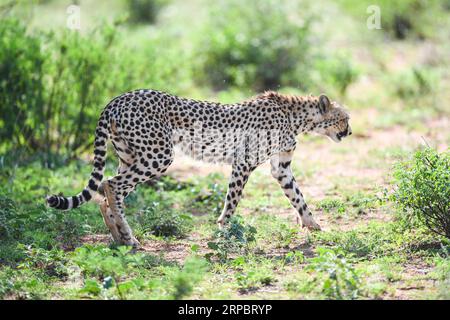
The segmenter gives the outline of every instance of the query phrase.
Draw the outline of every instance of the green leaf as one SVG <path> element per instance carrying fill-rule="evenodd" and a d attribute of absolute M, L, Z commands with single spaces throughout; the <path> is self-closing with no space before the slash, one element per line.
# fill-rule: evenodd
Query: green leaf
<path fill-rule="evenodd" d="M 212 242 L 208 242 L 207 245 L 210 249 L 214 250 L 218 250 L 219 248 L 220 247 L 216 244 L 218 243 Z"/>

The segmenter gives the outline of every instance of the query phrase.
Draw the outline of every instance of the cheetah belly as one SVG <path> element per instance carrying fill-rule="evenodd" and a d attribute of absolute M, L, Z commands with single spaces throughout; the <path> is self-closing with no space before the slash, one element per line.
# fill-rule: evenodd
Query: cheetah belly
<path fill-rule="evenodd" d="M 183 153 L 195 159 L 209 163 L 221 163 L 226 164 L 241 163 L 245 162 L 254 165 L 260 164 L 268 160 L 272 156 L 280 151 L 280 146 L 278 141 L 270 142 L 265 137 L 257 136 L 253 136 L 252 134 L 237 132 L 230 134 L 215 133 L 192 135 L 179 132 L 175 132 L 173 142 Z"/>

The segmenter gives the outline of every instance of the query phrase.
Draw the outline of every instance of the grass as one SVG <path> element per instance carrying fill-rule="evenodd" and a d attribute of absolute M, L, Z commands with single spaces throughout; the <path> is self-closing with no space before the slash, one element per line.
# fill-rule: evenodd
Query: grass
<path fill-rule="evenodd" d="M 60 213 L 44 207 L 39 202 L 45 190 L 34 190 L 34 202 L 2 200 L 2 209 L 14 212 L 8 224 L 22 223 L 24 232 L 6 235 L 1 244 L 0 293 L 3 298 L 24 299 L 77 298 L 103 299 L 170 298 L 335 298 L 396 298 L 400 294 L 414 297 L 428 291 L 436 297 L 443 297 L 442 288 L 448 286 L 446 250 L 450 250 L 450 244 L 423 231 L 402 232 L 385 210 L 386 203 L 366 192 L 353 191 L 336 198 L 328 198 L 315 202 L 316 212 L 320 221 L 327 221 L 325 231 L 312 234 L 307 233 L 294 223 L 294 212 L 286 207 L 286 214 L 279 215 L 277 205 L 269 206 L 264 213 L 250 209 L 263 203 L 260 182 L 266 185 L 264 177 L 257 178 L 247 186 L 246 200 L 240 207 L 241 216 L 237 223 L 236 238 L 224 237 L 226 248 L 209 245 L 215 243 L 221 246 L 214 222 L 217 214 L 213 209 L 221 205 L 222 198 L 211 198 L 212 191 L 217 192 L 218 188 L 213 181 L 221 180 L 220 186 L 226 180 L 216 174 L 179 182 L 168 175 L 152 186 L 143 186 L 128 200 L 127 214 L 143 245 L 143 250 L 133 255 L 128 252 L 129 248 L 108 246 L 107 231 L 95 206 L 90 204 L 69 213 Z M 32 188 L 25 188 L 22 178 L 25 173 L 19 168 L 10 180 L 9 190 L 14 190 L 17 199 L 25 199 Z M 25 170 L 28 176 L 35 176 L 36 184 L 50 183 L 49 189 L 61 188 L 60 181 L 32 174 L 44 170 L 36 165 L 33 170 Z M 83 186 L 84 176 L 74 173 L 79 169 L 75 166 L 53 170 L 53 175 L 69 174 L 74 177 L 71 184 L 79 187 Z M 243 238 L 245 251 L 232 249 L 227 244 L 238 243 L 240 228 L 254 232 L 254 240 Z M 329 277 L 330 264 L 340 268 L 344 283 L 347 276 L 354 283 L 341 289 L 341 281 Z M 166 233 L 147 232 L 143 226 L 166 226 L 166 222 L 182 224 L 184 229 L 168 228 Z M 341 211 L 353 226 L 349 231 L 341 228 L 342 219 L 332 219 Z M 358 211 L 372 212 L 377 216 L 366 224 L 367 216 Z M 278 202 L 284 202 L 284 194 L 271 195 Z M 413 265 L 421 265 L 425 272 L 415 273 Z M 145 202 L 148 211 L 133 211 Z M 267 188 L 275 190 L 278 186 L 274 180 Z M 163 206 L 151 207 L 157 199 Z M 405 289 L 415 286 L 426 289 L 421 290 Z M 22 218 L 21 212 L 27 212 L 26 218 Z M 182 216 L 189 216 L 187 223 Z M 147 219 L 146 224 L 139 219 Z"/>

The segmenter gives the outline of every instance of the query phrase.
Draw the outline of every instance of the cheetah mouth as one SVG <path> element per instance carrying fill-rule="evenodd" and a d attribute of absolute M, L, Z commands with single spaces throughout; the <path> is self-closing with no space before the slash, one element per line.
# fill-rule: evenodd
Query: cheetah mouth
<path fill-rule="evenodd" d="M 351 135 L 351 131 L 349 129 L 347 125 L 347 128 L 343 131 L 336 134 L 336 138 L 338 142 L 342 140 L 342 138 L 346 137 L 350 135 Z"/>
<path fill-rule="evenodd" d="M 348 136 L 349 135 L 347 130 L 345 130 L 345 131 L 334 134 L 327 135 L 335 142 L 341 142 L 343 138 Z"/>
<path fill-rule="evenodd" d="M 338 143 L 338 141 L 339 143 L 342 139 L 343 138 L 337 135 L 329 135 L 328 137 L 333 141 Z"/>

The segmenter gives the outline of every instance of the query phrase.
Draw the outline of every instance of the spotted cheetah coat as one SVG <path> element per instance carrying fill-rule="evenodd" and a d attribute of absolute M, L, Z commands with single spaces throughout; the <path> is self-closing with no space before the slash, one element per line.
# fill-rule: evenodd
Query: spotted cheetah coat
<path fill-rule="evenodd" d="M 188 99 L 155 90 L 135 90 L 115 98 L 106 106 L 100 116 L 95 133 L 93 170 L 86 188 L 77 195 L 70 197 L 53 195 L 46 199 L 51 207 L 64 210 L 75 208 L 95 197 L 98 202 L 106 224 L 115 240 L 123 244 L 138 245 L 124 216 L 123 200 L 139 184 L 162 175 L 174 160 L 174 146 L 179 146 L 183 152 L 199 160 L 229 164 L 232 170 L 224 207 L 218 222 L 221 226 L 231 217 L 241 197 L 243 189 L 251 172 L 261 163 L 270 160 L 272 173 L 296 210 L 298 220 L 311 229 L 319 229 L 319 225 L 315 222 L 291 171 L 292 152 L 296 147 L 296 136 L 303 132 L 314 132 L 325 135 L 337 142 L 351 133 L 347 113 L 337 102 L 332 102 L 325 96 L 290 96 L 272 92 L 267 92 L 244 102 L 232 104 L 224 104 Z M 103 181 L 108 139 L 112 142 L 120 162 L 117 175 L 110 179 Z"/>

